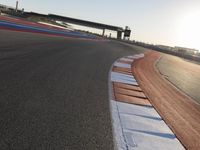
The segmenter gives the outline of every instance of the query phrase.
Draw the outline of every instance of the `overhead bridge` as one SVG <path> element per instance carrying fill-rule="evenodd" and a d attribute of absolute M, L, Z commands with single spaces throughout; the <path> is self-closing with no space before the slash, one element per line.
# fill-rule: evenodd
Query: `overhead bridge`
<path fill-rule="evenodd" d="M 25 13 L 26 17 L 31 16 L 46 17 L 50 19 L 55 19 L 53 20 L 61 21 L 74 24 L 83 26 L 90 27 L 98 29 L 102 29 L 103 31 L 102 35 L 104 36 L 106 28 L 108 30 L 116 31 L 117 33 L 117 38 L 120 39 L 122 38 L 122 33 L 124 32 L 126 35 L 126 30 L 125 30 L 121 27 L 114 26 L 100 23 L 78 19 L 73 18 L 69 17 L 61 16 L 53 14 L 43 15 L 45 14 L 40 14 L 32 12 L 27 12 Z"/>
<path fill-rule="evenodd" d="M 109 25 L 104 24 L 100 23 L 93 22 L 84 20 L 78 19 L 67 17 L 51 14 L 49 14 L 48 17 L 50 17 L 52 19 L 58 20 L 70 23 L 79 25 L 84 26 L 90 27 L 98 29 L 102 29 L 103 31 L 103 37 L 105 33 L 106 28 L 107 29 L 109 30 L 116 31 L 117 33 L 117 38 L 120 39 L 121 39 L 122 35 L 122 32 L 124 32 L 124 29 L 121 27 L 120 27 Z"/>

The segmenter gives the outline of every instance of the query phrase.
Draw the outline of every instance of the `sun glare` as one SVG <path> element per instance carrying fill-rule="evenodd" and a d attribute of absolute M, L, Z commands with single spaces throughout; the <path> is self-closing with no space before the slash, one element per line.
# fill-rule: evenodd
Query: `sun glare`
<path fill-rule="evenodd" d="M 181 22 L 180 28 L 178 29 L 179 31 L 179 43 L 180 43 L 185 46 L 189 46 L 187 47 L 198 49 L 200 52 L 200 12 L 196 12 L 185 16 Z"/>

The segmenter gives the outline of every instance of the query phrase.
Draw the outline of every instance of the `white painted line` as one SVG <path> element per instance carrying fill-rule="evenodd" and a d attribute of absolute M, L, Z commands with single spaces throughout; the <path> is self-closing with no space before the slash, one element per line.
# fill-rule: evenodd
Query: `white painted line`
<path fill-rule="evenodd" d="M 111 72 L 111 81 L 116 82 L 117 82 L 133 85 L 138 85 L 138 84 L 134 78 L 133 77 L 133 76 L 128 75 L 120 73 L 115 72 Z"/>
<path fill-rule="evenodd" d="M 133 56 L 127 56 L 127 58 L 132 59 L 137 59 L 139 57 Z"/>
<path fill-rule="evenodd" d="M 115 61 L 114 66 L 119 67 L 130 69 L 131 69 L 131 65 L 129 64 L 116 62 Z"/>
<path fill-rule="evenodd" d="M 120 77 L 124 77 L 134 79 L 134 81 L 136 81 L 134 77 L 131 75 L 121 73 L 115 72 L 112 71 L 111 74 L 111 76 L 116 76 L 120 78 Z"/>
<path fill-rule="evenodd" d="M 120 60 L 122 61 L 133 62 L 133 59 L 125 58 L 121 58 Z"/>
<path fill-rule="evenodd" d="M 131 56 L 127 56 L 127 58 L 133 59 L 137 59 L 145 57 L 144 56 L 144 54 L 136 54 L 138 55 Z"/>
<path fill-rule="evenodd" d="M 125 80 L 121 79 L 119 79 L 111 78 L 112 83 L 113 82 L 116 82 L 126 84 L 137 86 L 138 86 L 138 83 Z"/>
<path fill-rule="evenodd" d="M 69 31 L 69 28 L 56 25 L 44 22 L 40 21 L 42 22 L 39 21 L 38 23 L 50 26 L 59 28 L 64 29 Z"/>

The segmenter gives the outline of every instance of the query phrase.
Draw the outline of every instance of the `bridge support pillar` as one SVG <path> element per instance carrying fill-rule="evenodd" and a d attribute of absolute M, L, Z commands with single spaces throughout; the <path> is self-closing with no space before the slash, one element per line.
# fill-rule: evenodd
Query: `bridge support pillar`
<path fill-rule="evenodd" d="M 122 31 L 117 31 L 117 39 L 121 39 L 122 37 Z"/>
<path fill-rule="evenodd" d="M 103 36 L 105 36 L 105 29 L 103 29 L 102 37 Z"/>

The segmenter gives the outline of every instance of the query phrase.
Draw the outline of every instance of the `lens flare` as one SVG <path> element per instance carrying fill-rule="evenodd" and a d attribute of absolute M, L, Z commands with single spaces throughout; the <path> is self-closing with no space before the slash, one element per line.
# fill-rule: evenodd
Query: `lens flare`
<path fill-rule="evenodd" d="M 191 48 L 194 48 L 199 50 L 200 52 L 200 12 L 196 12 L 185 16 L 181 22 L 178 35 L 179 37 L 179 43 L 183 43 L 182 44 Z"/>

